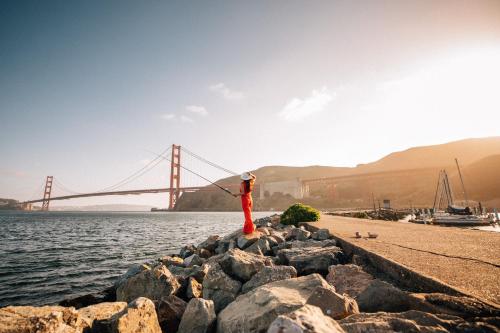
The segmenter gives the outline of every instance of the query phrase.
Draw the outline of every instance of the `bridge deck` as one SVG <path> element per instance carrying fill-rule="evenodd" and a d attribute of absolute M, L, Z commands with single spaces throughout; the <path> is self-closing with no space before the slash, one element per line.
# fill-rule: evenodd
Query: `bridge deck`
<path fill-rule="evenodd" d="M 322 215 L 320 221 L 310 224 L 317 228 L 328 228 L 332 234 L 347 242 L 373 253 L 396 262 L 416 272 L 443 282 L 459 290 L 500 305 L 500 258 L 499 254 L 500 246 L 500 233 L 485 231 L 397 222 L 377 221 L 326 215 Z M 369 232 L 379 234 L 376 239 L 365 238 L 357 239 L 353 236 L 358 230 L 364 237 Z"/>

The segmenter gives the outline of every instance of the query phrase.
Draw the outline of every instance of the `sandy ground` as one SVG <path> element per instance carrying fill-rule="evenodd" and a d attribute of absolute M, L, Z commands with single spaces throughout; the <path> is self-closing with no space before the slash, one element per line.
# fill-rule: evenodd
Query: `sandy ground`
<path fill-rule="evenodd" d="M 331 233 L 359 246 L 402 264 L 411 269 L 427 276 L 431 276 L 452 286 L 500 305 L 500 233 L 485 231 L 397 222 L 378 221 L 323 215 L 321 220 L 313 224 L 317 227 L 329 229 Z M 368 232 L 379 234 L 376 239 L 357 239 L 353 236 L 357 230 L 366 238 Z"/>

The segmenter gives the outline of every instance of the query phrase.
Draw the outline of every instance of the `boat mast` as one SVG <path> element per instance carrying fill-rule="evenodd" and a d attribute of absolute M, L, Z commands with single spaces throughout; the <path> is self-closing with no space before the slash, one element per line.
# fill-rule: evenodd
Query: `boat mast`
<path fill-rule="evenodd" d="M 466 191 L 464 184 L 463 178 L 461 172 L 458 162 L 458 160 L 456 157 L 455 160 L 457 167 L 460 178 L 463 191 L 466 203 L 466 207 L 468 207 L 469 206 L 468 199 Z"/>

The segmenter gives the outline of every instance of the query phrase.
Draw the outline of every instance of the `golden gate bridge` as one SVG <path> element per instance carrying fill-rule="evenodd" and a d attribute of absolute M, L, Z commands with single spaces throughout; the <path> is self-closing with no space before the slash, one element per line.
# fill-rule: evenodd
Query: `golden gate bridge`
<path fill-rule="evenodd" d="M 205 164 L 224 172 L 228 176 L 236 176 L 236 173 L 206 159 L 200 156 L 186 148 L 181 149 L 180 145 L 174 144 L 161 153 L 143 167 L 114 185 L 105 188 L 98 191 L 86 193 L 79 193 L 69 189 L 65 186 L 53 176 L 46 176 L 42 198 L 22 202 L 23 208 L 29 211 L 34 203 L 42 203 L 41 211 L 48 211 L 52 201 L 91 197 L 118 195 L 136 195 L 148 193 L 169 193 L 168 209 L 173 210 L 178 200 L 183 193 L 202 191 L 216 191 L 222 188 L 230 192 L 237 192 L 239 187 L 239 180 L 235 178 L 235 183 L 218 184 L 209 180 L 197 172 L 181 164 L 181 152 Z M 155 188 L 124 190 L 115 190 L 137 179 L 164 161 L 170 162 L 170 186 L 165 188 Z M 201 179 L 208 183 L 202 186 L 181 186 L 181 171 L 184 171 Z M 57 187 L 71 194 L 67 195 L 52 196 L 53 188 Z"/>

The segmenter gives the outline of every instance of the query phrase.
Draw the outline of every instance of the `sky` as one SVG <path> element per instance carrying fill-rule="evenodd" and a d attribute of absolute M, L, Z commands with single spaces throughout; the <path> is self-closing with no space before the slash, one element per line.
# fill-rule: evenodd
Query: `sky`
<path fill-rule="evenodd" d="M 0 196 L 22 200 L 40 198 L 45 177 L 52 174 L 60 185 L 56 194 L 64 194 L 62 187 L 78 192 L 92 192 L 115 184 L 144 166 L 172 144 L 178 144 L 203 157 L 238 173 L 268 165 L 304 166 L 309 165 L 351 166 L 374 161 L 389 153 L 417 146 L 443 143 L 466 138 L 500 135 L 500 1 L 395 1 L 292 1 L 10 1 L 0 2 Z M 52 205 L 74 205 L 120 203 L 166 206 L 167 194 L 138 196 L 91 198 L 57 202 Z M 169 163 L 164 161 L 142 177 L 126 185 L 122 189 L 168 187 Z M 184 165 L 212 180 L 229 175 L 185 156 Z M 182 180 L 186 186 L 204 183 L 190 174 Z"/>

